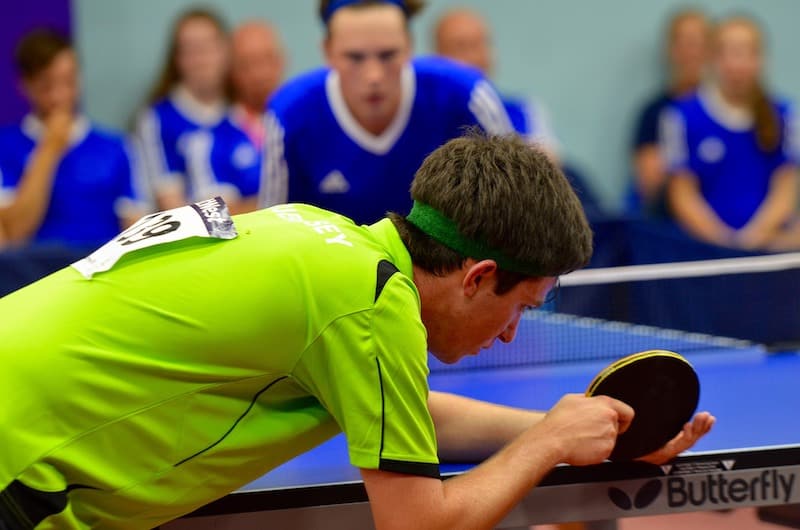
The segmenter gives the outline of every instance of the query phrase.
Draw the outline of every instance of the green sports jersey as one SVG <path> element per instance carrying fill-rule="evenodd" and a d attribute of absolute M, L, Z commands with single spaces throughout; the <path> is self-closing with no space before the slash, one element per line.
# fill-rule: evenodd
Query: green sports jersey
<path fill-rule="evenodd" d="M 227 240 L 191 237 L 125 253 L 110 269 L 87 278 L 71 266 L 0 300 L 0 383 L 6 397 L 0 408 L 0 518 L 30 519 L 30 528 L 151 528 L 222 496 L 343 430 L 353 466 L 439 477 L 434 429 L 428 409 L 426 336 L 409 255 L 390 220 L 360 227 L 338 215 L 305 205 L 284 205 L 233 218 L 239 237 Z"/>

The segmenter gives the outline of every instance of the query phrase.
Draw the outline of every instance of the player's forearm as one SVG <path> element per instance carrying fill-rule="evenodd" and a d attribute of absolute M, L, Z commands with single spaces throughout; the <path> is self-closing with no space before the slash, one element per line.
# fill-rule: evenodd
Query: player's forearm
<path fill-rule="evenodd" d="M 493 529 L 512 508 L 522 500 L 562 459 L 560 448 L 555 445 L 555 438 L 539 432 L 534 428 L 513 441 L 491 458 L 470 472 L 444 482 L 445 500 L 460 506 L 452 523 L 448 528 L 479 529 Z"/>
<path fill-rule="evenodd" d="M 733 230 L 720 219 L 701 195 L 695 177 L 689 174 L 678 174 L 671 179 L 668 186 L 668 198 L 670 207 L 677 221 L 691 234 L 698 239 L 711 243 L 721 245 L 730 244 L 733 238 Z"/>
<path fill-rule="evenodd" d="M 636 181 L 636 186 L 638 191 L 645 203 L 652 203 L 662 191 L 666 178 L 660 153 L 657 145 L 647 145 L 641 148 L 634 154 L 633 164 Z"/>
<path fill-rule="evenodd" d="M 436 430 L 440 459 L 445 460 L 456 461 L 477 461 L 482 460 L 495 453 L 530 427 L 542 419 L 544 414 L 540 412 L 518 409 L 489 403 L 447 393 L 431 392 L 429 398 L 429 406 Z"/>
<path fill-rule="evenodd" d="M 63 153 L 63 146 L 53 142 L 43 141 L 34 151 L 18 186 L 14 201 L 6 207 L 0 209 L 0 222 L 9 242 L 17 243 L 23 242 L 31 237 L 39 227 L 48 209 L 52 193 L 53 182 L 57 167 L 61 160 Z"/>
<path fill-rule="evenodd" d="M 491 458 L 467 473 L 443 482 L 437 480 L 371 470 L 362 470 L 377 530 L 472 530 L 491 529 L 563 458 L 555 437 L 547 434 L 541 423 L 513 441 Z"/>
<path fill-rule="evenodd" d="M 791 216 L 796 206 L 797 196 L 797 177 L 796 168 L 792 166 L 784 166 L 775 171 L 768 194 L 762 204 L 748 223 L 743 229 L 744 232 L 751 231 L 763 234 L 765 240 L 770 238 Z"/>

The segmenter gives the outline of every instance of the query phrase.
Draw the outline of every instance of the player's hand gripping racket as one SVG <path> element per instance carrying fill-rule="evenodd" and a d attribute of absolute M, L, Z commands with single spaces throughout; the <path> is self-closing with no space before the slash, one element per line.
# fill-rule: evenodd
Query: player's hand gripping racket
<path fill-rule="evenodd" d="M 619 400 L 634 408 L 635 416 L 627 431 L 618 436 L 616 445 L 609 458 L 615 461 L 633 460 L 658 450 L 677 435 L 694 414 L 699 400 L 699 380 L 691 364 L 679 354 L 663 350 L 651 350 L 624 357 L 608 366 L 595 377 L 586 392 L 587 396 L 605 395 Z"/>

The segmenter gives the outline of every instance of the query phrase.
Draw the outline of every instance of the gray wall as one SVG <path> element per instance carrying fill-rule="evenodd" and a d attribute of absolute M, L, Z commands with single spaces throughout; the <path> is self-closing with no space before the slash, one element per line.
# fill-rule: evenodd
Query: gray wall
<path fill-rule="evenodd" d="M 660 84 L 661 76 L 660 42 L 663 23 L 672 11 L 688 4 L 678 0 L 429 0 L 427 10 L 413 23 L 417 51 L 423 53 L 430 51 L 430 31 L 436 16 L 449 7 L 468 4 L 485 14 L 494 29 L 498 63 L 495 81 L 502 90 L 515 94 L 534 96 L 548 107 L 566 156 L 581 166 L 593 177 L 592 185 L 607 206 L 618 207 L 627 182 L 628 162 L 627 147 L 635 111 Z M 148 88 L 161 62 L 167 34 L 172 18 L 195 1 L 186 0 L 74 0 L 75 33 L 84 64 L 86 109 L 94 119 L 123 128 Z M 755 14 L 769 32 L 768 74 L 775 93 L 800 101 L 800 65 L 796 57 L 800 49 L 800 0 L 699 0 L 693 3 L 716 16 L 740 10 Z M 319 44 L 323 32 L 314 14 L 317 3 L 313 0 L 207 0 L 201 4 L 217 9 L 232 25 L 251 16 L 266 17 L 279 26 L 290 54 L 290 76 L 321 63 Z"/>

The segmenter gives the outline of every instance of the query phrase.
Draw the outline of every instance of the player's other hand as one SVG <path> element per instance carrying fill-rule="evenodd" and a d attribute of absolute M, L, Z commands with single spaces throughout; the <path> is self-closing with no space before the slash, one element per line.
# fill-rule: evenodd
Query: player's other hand
<path fill-rule="evenodd" d="M 638 459 L 639 460 L 655 464 L 662 464 L 667 462 L 674 458 L 679 454 L 693 447 L 697 441 L 710 431 L 717 418 L 706 412 L 701 412 L 696 415 L 691 422 L 686 423 L 680 433 L 677 435 L 663 447 L 656 451 Z"/>
<path fill-rule="evenodd" d="M 45 129 L 43 137 L 43 142 L 60 150 L 64 150 L 67 146 L 69 142 L 74 117 L 72 112 L 67 109 L 59 107 L 51 111 L 47 116 L 44 123 Z"/>
<path fill-rule="evenodd" d="M 624 403 L 606 396 L 587 397 L 574 394 L 564 396 L 547 414 L 540 424 L 547 429 L 547 435 L 554 436 L 563 452 L 561 461 L 573 465 L 588 465 L 602 462 L 609 456 L 615 445 L 617 436 L 628 428 L 634 416 L 634 410 Z"/>

